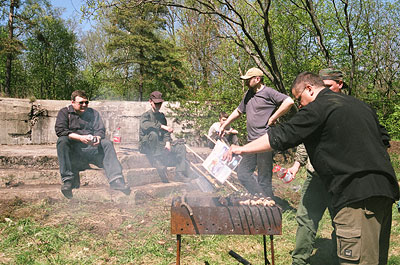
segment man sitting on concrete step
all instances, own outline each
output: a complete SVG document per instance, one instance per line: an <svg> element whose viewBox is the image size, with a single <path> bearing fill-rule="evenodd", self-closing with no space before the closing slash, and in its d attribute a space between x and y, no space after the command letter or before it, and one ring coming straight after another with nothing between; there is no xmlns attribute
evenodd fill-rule
<svg viewBox="0 0 400 265"><path fill-rule="evenodd" d="M180 140L172 142L171 135L174 132L172 127L167 126L167 121L164 114L160 110L163 102L162 93L158 91L155 91L150 94L149 104L151 105L151 109L143 114L140 119L139 138L139 148L140 152L146 154L151 163L157 170L162 182L166 183L169 182L166 173L166 166L176 166L175 181L186 182L190 180L187 176L188 174L188 170L186 162L186 149L182 139Z"/></svg>
<svg viewBox="0 0 400 265"><path fill-rule="evenodd" d="M87 168L89 163L105 169L105 173L111 188L122 192L128 196L130 193L130 188L126 185L122 172L122 167L118 159L112 142L105 138L105 127L98 111L88 107L89 102L86 93L81 90L75 90L71 96L71 105L63 108L58 113L55 125L55 130L58 137L57 146L57 152L59 163L62 182L61 191L66 198L73 198L72 189L80 187L80 183L79 172Z"/></svg>

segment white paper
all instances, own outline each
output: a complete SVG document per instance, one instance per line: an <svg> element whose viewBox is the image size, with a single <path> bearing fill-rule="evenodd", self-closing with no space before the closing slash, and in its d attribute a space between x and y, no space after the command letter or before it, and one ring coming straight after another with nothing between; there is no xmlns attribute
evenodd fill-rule
<svg viewBox="0 0 400 265"><path fill-rule="evenodd" d="M205 160L202 165L209 173L221 183L224 183L228 178L232 172L237 166L240 162L242 158L240 155L234 155L231 161L222 160L223 155L230 149L226 144L219 140L216 143L214 148L209 156Z"/></svg>

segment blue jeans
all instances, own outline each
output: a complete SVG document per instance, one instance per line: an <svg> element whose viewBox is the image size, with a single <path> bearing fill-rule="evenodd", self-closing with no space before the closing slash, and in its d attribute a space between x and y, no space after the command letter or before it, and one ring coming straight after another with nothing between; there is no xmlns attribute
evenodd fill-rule
<svg viewBox="0 0 400 265"><path fill-rule="evenodd" d="M271 197L273 196L272 183L272 176L273 152L263 152L265 153L251 154L244 154L241 162L238 167L238 178L241 183L249 192L253 194L260 193L266 196ZM257 180L252 176L257 166L258 172L258 176Z"/></svg>
<svg viewBox="0 0 400 265"><path fill-rule="evenodd" d="M117 179L122 177L122 167L118 159L112 142L107 139L102 139L99 145L95 147L78 142L71 139L67 136L62 136L58 138L57 145L57 152L59 163L61 178L64 183L67 180L72 180L79 175L79 171L89 168L88 164L91 163L99 167L104 169L109 183Z"/></svg>

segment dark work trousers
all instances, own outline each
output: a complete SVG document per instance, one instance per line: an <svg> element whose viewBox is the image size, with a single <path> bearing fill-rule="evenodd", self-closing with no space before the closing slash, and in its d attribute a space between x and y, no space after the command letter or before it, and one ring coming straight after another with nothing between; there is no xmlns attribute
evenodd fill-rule
<svg viewBox="0 0 400 265"><path fill-rule="evenodd" d="M186 174L187 170L186 157L186 147L182 143L175 144L171 144L171 151L165 150L165 142L160 140L158 134L155 132L150 132L147 137L146 141L141 144L145 146L146 154L151 157L151 160L155 159L159 161L166 166L176 166L176 172L181 172Z"/></svg>
<svg viewBox="0 0 400 265"><path fill-rule="evenodd" d="M272 185L272 166L273 162L272 160L273 156L273 152L263 152L265 153L251 154L244 154L241 162L238 167L238 178L241 183L249 192L253 194L260 193L266 196L271 197L273 196ZM258 178L257 180L252 176L257 166L258 172Z"/></svg>
<svg viewBox="0 0 400 265"><path fill-rule="evenodd" d="M75 176L79 176L79 172L87 168L89 163L91 163L99 167L104 169L109 183L119 178L122 178L122 167L118 159L112 142L107 139L102 139L99 145L95 147L78 142L71 139L67 136L62 136L58 138L57 145L57 152L59 163L61 178L63 182L67 180L73 180Z"/></svg>

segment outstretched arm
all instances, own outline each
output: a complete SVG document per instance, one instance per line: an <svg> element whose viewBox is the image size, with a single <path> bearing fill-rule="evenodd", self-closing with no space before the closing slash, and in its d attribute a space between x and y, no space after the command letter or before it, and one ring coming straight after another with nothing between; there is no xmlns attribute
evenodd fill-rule
<svg viewBox="0 0 400 265"><path fill-rule="evenodd" d="M231 145L231 146L228 152L226 152L223 158L223 160L228 159L229 162L232 158L232 154L242 154L259 153L267 151L271 151L273 150L270 145L269 138L268 134L266 134L261 137L243 146Z"/></svg>
<svg viewBox="0 0 400 265"><path fill-rule="evenodd" d="M238 109L235 109L230 115L225 122L221 125L219 134L222 136L224 135L224 131L227 126L232 122L237 119L241 116L241 111L240 113Z"/></svg>

